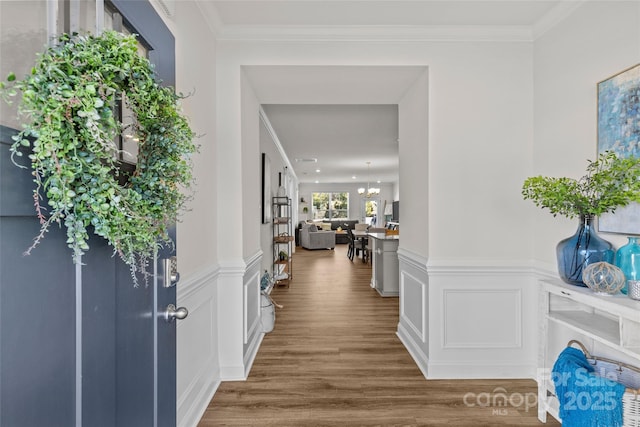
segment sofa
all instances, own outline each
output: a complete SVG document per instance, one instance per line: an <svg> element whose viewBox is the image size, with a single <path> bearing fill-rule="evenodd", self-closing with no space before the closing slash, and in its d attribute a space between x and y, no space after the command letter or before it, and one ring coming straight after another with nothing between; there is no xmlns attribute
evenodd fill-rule
<svg viewBox="0 0 640 427"><path fill-rule="evenodd" d="M353 230L355 228L355 224L359 223L359 220L347 220L343 219L339 220L338 219L334 220L323 220L323 224L330 223L331 225L331 230L338 230L338 228L345 230L349 229ZM336 244L348 244L349 242L348 237L346 233L336 233Z"/></svg>
<svg viewBox="0 0 640 427"><path fill-rule="evenodd" d="M320 230L315 224L303 223L299 231L300 245L303 248L312 250L317 249L334 249L336 244L336 232L333 230Z"/></svg>

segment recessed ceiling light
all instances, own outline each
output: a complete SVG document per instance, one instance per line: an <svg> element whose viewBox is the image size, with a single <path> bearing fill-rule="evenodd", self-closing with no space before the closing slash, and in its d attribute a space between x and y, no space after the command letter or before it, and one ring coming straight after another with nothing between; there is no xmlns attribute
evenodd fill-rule
<svg viewBox="0 0 640 427"><path fill-rule="evenodd" d="M355 175L354 176L353 174L352 179L356 180L354 179L357 179Z"/></svg>
<svg viewBox="0 0 640 427"><path fill-rule="evenodd" d="M314 170L317 172L315 173L319 173L322 171L319 169Z"/></svg>
<svg viewBox="0 0 640 427"><path fill-rule="evenodd" d="M319 180L316 180L315 182L316 184L319 183Z"/></svg>

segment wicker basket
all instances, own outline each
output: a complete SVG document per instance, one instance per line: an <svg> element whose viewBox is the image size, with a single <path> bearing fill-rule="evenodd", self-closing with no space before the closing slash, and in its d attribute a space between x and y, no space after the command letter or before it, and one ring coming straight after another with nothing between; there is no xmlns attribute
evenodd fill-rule
<svg viewBox="0 0 640 427"><path fill-rule="evenodd" d="M287 233L281 233L280 235L276 236L274 236L274 242L279 243L286 243L294 240L294 236L287 235L289 234Z"/></svg>
<svg viewBox="0 0 640 427"><path fill-rule="evenodd" d="M625 363L602 357L591 355L583 344L576 340L569 341L568 346L577 345L595 369L594 374L608 378L613 379L627 387L622 399L623 409L623 427L640 427L640 368Z"/></svg>

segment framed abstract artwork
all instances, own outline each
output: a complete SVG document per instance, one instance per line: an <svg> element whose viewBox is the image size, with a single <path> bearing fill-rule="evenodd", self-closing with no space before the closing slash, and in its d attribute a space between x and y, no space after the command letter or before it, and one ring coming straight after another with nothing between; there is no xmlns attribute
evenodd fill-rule
<svg viewBox="0 0 640 427"><path fill-rule="evenodd" d="M640 63L597 83L597 90L598 100L597 109L598 154L608 151L614 152L619 156L627 157L631 156L640 157ZM640 204L635 203L622 208L618 208L615 213L605 214L600 217L598 223L598 231L625 234L640 234Z"/></svg>

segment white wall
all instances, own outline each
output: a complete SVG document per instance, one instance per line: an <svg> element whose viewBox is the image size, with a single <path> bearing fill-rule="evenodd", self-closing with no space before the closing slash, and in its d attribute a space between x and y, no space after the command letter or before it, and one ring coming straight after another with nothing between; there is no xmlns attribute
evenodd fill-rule
<svg viewBox="0 0 640 427"><path fill-rule="evenodd" d="M224 128L218 125L218 136L224 149L217 164L220 197L219 222L220 273L217 285L216 323L219 337L217 349L220 361L220 375L223 380L240 380L246 378L263 335L259 328L259 304L260 258L259 215L244 212L255 209L259 192L256 188L256 159L259 146L259 134L258 105L255 94L245 75L240 71L239 98L234 101L238 108L236 120L243 130L231 136L224 133ZM225 86L219 83L218 89ZM238 138L236 143L230 142Z"/></svg>
<svg viewBox="0 0 640 427"><path fill-rule="evenodd" d="M640 2L599 2L585 2L558 27L547 32L536 41L534 51L535 89L534 140L530 175L568 176L577 178L583 175L588 159L594 159L597 154L597 83L639 62L640 52ZM538 271L556 273L555 248L558 241L574 233L577 226L577 220L555 217L528 202L527 213L530 220L529 240L533 242L533 258ZM591 352L617 360L626 360L633 365L638 361L627 360L629 356L567 328L550 323L548 360L553 360L569 339L580 339ZM601 233L602 237L619 247L626 243L625 236Z"/></svg>
<svg viewBox="0 0 640 427"><path fill-rule="evenodd" d="M532 148L532 163L527 170L527 175L569 176L577 178L583 175L588 159L593 159L597 154L597 83L637 63L640 56L640 2L615 2L587 1L559 26L547 32L536 41L534 53L535 98L534 131L535 139ZM554 216L534 206L531 202L526 202L525 217L530 219L527 239L535 243L532 254L538 266L555 272L555 246L558 241L572 234L577 226L577 221ZM627 239L610 234L602 235L618 247Z"/></svg>
<svg viewBox="0 0 640 427"><path fill-rule="evenodd" d="M400 157L399 172L399 182L402 184L399 189L399 198L401 205L400 228L411 232L402 233L401 244L402 250L412 252L423 257L429 256L429 228L437 224L430 222L430 209L437 209L443 207L430 201L431 192L430 185L441 186L441 181L428 177L434 169L429 164L429 130L431 129L429 113L429 78L427 68L407 92L399 104L399 153ZM420 184L418 191L416 184Z"/></svg>
<svg viewBox="0 0 640 427"><path fill-rule="evenodd" d="M202 49L201 40L213 38L213 33L204 20L201 12L194 2L176 2L173 20L165 19L176 38L176 91L191 95L182 101L184 113L189 117L191 127L198 136L199 151L193 158L193 171L196 181L194 197L189 203L189 209L183 216L177 226L178 244L178 264L182 279L177 286L177 305L188 307L189 317L177 323L177 374L178 424L182 426L195 425L220 382L220 365L218 351L218 327L216 302L217 286L216 282L219 271L218 256L218 203L217 185L218 179L214 165L217 156L216 131L216 108L212 100L216 98L215 75L215 43L207 43L208 50Z"/></svg>
<svg viewBox="0 0 640 427"><path fill-rule="evenodd" d="M215 132L216 114L215 105L210 101L216 97L215 80L215 44L210 45L210 49L203 51L195 41L202 39L208 33L211 38L212 32L207 27L194 2L178 2L176 13L176 90L189 95L182 102L184 112L189 118L191 127L198 136L195 141L199 147L199 151L193 158L195 182L195 193L178 227L179 238L184 242L179 255L180 269L182 276L194 274L211 265L211 261L217 259L217 220L218 215L217 177L213 166L217 155ZM192 66L196 61L200 65Z"/></svg>
<svg viewBox="0 0 640 427"><path fill-rule="evenodd" d="M532 289L528 267L531 253L513 249L521 246L526 206L520 197L520 187L530 162L533 130L533 47L529 42L437 42L392 43L370 42L283 42L219 41L218 82L226 87L219 97L220 105L232 106L219 115L220 131L234 141L242 128L233 114L235 98L239 96L239 72L243 65L259 66L316 65L419 65L429 69L408 89L416 92L390 101L399 104L404 101L408 110L400 110L400 196L403 206L400 246L403 289L419 299L401 297L401 317L407 321L399 333L425 373L440 377L465 376L474 371L479 354L493 360L473 375L484 376L530 376L535 370L535 323L530 311L501 306L507 298L516 299L522 308ZM453 292L461 292L474 287L486 301L493 295L500 296L485 309L507 322L517 324L517 331L501 330L495 334L493 320L477 312L474 320L483 333L453 349L442 349L443 343L460 337L459 325L442 337L441 328L447 318L466 316L470 308L464 305L449 305L447 313L435 310ZM417 328L413 320L422 322Z"/></svg>
<svg viewBox="0 0 640 427"><path fill-rule="evenodd" d="M226 88L220 95L219 102L225 105L224 120L218 120L225 134L239 133L238 118L226 117L234 111L234 98L238 96L238 70L243 64L262 65L371 65L429 65L430 118L424 117L430 127L431 175L434 179L429 200L436 229L431 239L433 256L473 258L477 255L497 259L520 259L519 253L510 249L519 243L518 231L524 210L520 195L521 178L528 163L532 137L532 47L530 43L471 43L467 42L361 43L245 42L221 41L219 47L219 78ZM426 183L419 180L400 182L401 190L412 197L424 197ZM414 249L418 254L427 255L427 241L423 238L422 247ZM414 161L426 168L427 158L411 158L400 161ZM467 238L472 232L476 239ZM497 233L498 228L506 232Z"/></svg>
<svg viewBox="0 0 640 427"><path fill-rule="evenodd" d="M430 257L458 262L521 262L524 254L513 249L521 244L521 219L525 213L520 194L521 179L527 166L532 138L532 47L529 43L488 44L466 44L447 48L440 59L443 63L435 63L429 67L429 253ZM401 198L405 199L415 188L405 192L405 186L401 180Z"/></svg>
<svg viewBox="0 0 640 427"><path fill-rule="evenodd" d="M242 136L243 140L242 153L242 192L243 200L242 221L243 227L239 232L242 237L243 258L253 256L260 246L261 216L261 161L260 152L262 129L263 125L259 118L259 112L260 106L250 84L246 83L242 85Z"/></svg>
<svg viewBox="0 0 640 427"><path fill-rule="evenodd" d="M217 250L205 247L206 255L193 254L206 265L234 263L260 251L260 243L242 234L257 227L249 215L238 216L245 209L257 206L242 194L255 179L254 173L246 173L247 159L260 154L254 140L244 140L241 116L241 66L246 65L416 65L427 67L427 105L422 112L411 107L413 116L401 131L401 180L399 193L403 211L402 229L414 229L413 238L401 239L402 288L401 311L406 329L398 331L425 373L437 376L528 376L535 365L535 280L530 261L541 271L555 272L554 247L560 237L572 233L574 222L552 217L522 199L519 191L525 178L533 174L579 175L584 170L584 160L595 155L595 83L637 62L640 45L637 2L585 2L568 19L533 43L525 42L334 42L220 41L216 47L216 123L215 130L217 151L213 163L218 170L200 172L211 185L212 202L200 201L208 210L210 202L222 206L205 219L217 224L211 235L219 244ZM181 44L196 42L186 18L179 27L185 32ZM474 337L454 320L465 318L477 323ZM204 215L184 224L186 234L203 225ZM428 138L414 137L420 118L427 125ZM226 323L244 322L235 318L217 319ZM188 266L189 271L198 271L199 261ZM186 251L199 252L200 241ZM298 195L310 200L308 188ZM476 311L478 298L487 305ZM515 327L491 328L497 324Z"/></svg>

